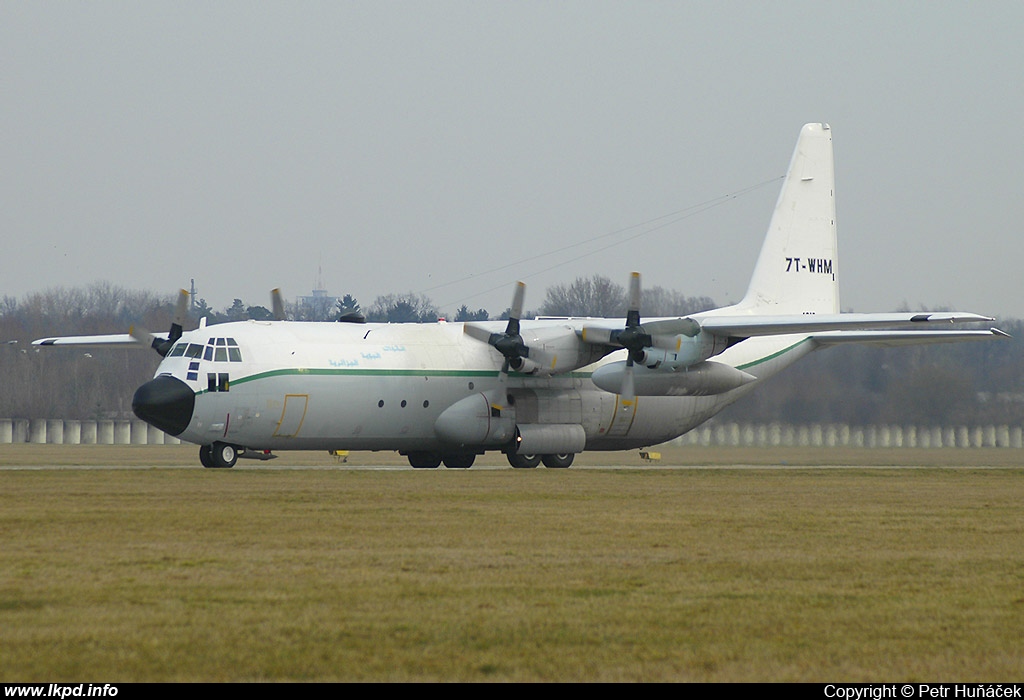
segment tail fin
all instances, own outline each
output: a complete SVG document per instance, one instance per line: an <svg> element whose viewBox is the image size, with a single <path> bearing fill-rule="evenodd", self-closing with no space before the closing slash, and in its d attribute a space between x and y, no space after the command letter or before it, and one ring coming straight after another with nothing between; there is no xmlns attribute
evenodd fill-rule
<svg viewBox="0 0 1024 700"><path fill-rule="evenodd" d="M835 313L840 311L839 302L834 187L834 167L831 130L829 124L806 124L802 129L747 292L742 301L734 307L735 311L775 314Z"/></svg>

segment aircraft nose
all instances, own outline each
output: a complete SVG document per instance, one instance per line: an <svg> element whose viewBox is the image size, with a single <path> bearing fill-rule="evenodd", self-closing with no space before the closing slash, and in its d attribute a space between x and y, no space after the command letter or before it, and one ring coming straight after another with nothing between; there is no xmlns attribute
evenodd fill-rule
<svg viewBox="0 0 1024 700"><path fill-rule="evenodd" d="M187 427L192 418L195 400L195 395L191 388L183 382L173 377L164 375L156 377L139 387L133 396L132 411L142 420L174 436L180 435Z"/></svg>

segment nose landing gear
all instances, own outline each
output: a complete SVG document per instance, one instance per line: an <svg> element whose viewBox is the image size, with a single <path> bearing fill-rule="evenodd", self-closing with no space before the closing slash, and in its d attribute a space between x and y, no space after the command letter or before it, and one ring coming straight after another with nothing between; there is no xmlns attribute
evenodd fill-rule
<svg viewBox="0 0 1024 700"><path fill-rule="evenodd" d="M238 456L238 452L234 446L226 443L216 442L211 445L205 445L200 447L200 460L203 466L207 468L232 468L236 463Z"/></svg>

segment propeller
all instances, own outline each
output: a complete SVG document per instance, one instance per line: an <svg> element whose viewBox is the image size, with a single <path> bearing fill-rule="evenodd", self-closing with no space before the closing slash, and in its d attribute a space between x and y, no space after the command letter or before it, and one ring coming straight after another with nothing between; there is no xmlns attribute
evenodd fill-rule
<svg viewBox="0 0 1024 700"><path fill-rule="evenodd" d="M138 341L148 345L162 356L166 356L176 341L182 336L183 326L187 319L189 294L187 290L181 289L178 296L174 316L166 339L155 335L141 326L132 326L129 330L129 334Z"/></svg>
<svg viewBox="0 0 1024 700"><path fill-rule="evenodd" d="M508 323L504 333L493 333L484 328L468 323L464 324L464 332L475 339L487 343L496 349L505 358L499 376L499 395L494 405L500 409L505 407L507 378L510 369L519 369L523 364L523 359L529 358L529 347L525 345L520 332L520 320L522 315L525 292L525 284L521 281L517 283L509 313Z"/></svg>
<svg viewBox="0 0 1024 700"><path fill-rule="evenodd" d="M493 333L479 326L469 323L464 324L464 332L477 340L488 343L504 356L505 360L503 364L502 372L507 374L509 368L518 369L522 364L522 359L529 357L529 349L525 344L520 334L520 321L525 293L525 283L517 282L513 300L509 313L508 323L504 333Z"/></svg>
<svg viewBox="0 0 1024 700"><path fill-rule="evenodd" d="M640 325L640 309L641 295L640 276L639 272L633 272L630 277L629 290L629 300L625 328L615 335L615 340L627 350L626 368L623 380L622 394L624 403L631 404L635 403L635 388L633 370L635 360L640 359L644 348L653 345L653 337Z"/></svg>
<svg viewBox="0 0 1024 700"><path fill-rule="evenodd" d="M657 348L677 352L681 346L680 336L694 337L701 331L700 324L695 320L688 318L669 319L641 324L640 310L641 302L641 282L640 273L634 271L630 277L628 297L628 306L625 326L622 330L585 326L582 330L582 337L585 342L619 346L628 350L623 377L621 396L625 405L632 405L635 400L635 386L633 372L634 363L644 359L644 350L648 348Z"/></svg>

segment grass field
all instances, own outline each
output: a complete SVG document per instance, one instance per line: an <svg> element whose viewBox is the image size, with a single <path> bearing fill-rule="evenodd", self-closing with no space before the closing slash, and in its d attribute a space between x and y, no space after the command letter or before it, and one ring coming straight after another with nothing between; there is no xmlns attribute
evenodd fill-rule
<svg viewBox="0 0 1024 700"><path fill-rule="evenodd" d="M101 465L102 469L0 469L0 681L830 681L1014 681L1024 676L1024 477L1011 450L859 450L823 457L818 450L662 450L662 466L624 469L500 470L339 469L328 455L302 453L275 461L287 470L244 461L234 470L123 468L135 463L157 467L195 464L194 447L1 446L0 465ZM401 464L394 455L352 453L349 463ZM668 468L673 464L756 465L749 469ZM807 464L863 464L872 468L789 468ZM636 453L620 453L614 462L641 467ZM608 455L587 455L578 465L603 464Z"/></svg>

